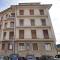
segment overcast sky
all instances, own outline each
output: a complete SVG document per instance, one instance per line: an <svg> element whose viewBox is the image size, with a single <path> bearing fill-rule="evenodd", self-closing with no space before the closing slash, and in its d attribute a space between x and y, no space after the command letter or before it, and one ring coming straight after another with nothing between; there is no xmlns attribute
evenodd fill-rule
<svg viewBox="0 0 60 60"><path fill-rule="evenodd" d="M60 42L60 0L0 0L0 11L1 11L7 8L11 5L12 5L25 2L40 2L42 4L52 4L52 6L50 10L49 10L52 23L54 29L55 35L57 42L55 43L59 44Z"/></svg>

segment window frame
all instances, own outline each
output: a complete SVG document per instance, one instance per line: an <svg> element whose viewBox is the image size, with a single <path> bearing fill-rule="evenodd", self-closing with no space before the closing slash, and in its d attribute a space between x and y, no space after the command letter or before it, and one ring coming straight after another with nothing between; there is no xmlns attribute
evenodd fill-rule
<svg viewBox="0 0 60 60"><path fill-rule="evenodd" d="M7 38L6 37L7 32L4 32L3 35L3 39Z"/></svg>
<svg viewBox="0 0 60 60"><path fill-rule="evenodd" d="M36 39L37 37L37 35L36 30L31 30L31 33L32 39Z"/></svg>
<svg viewBox="0 0 60 60"><path fill-rule="evenodd" d="M43 30L43 33L44 39L49 39L49 34L48 29L44 29L46 30Z"/></svg>
<svg viewBox="0 0 60 60"><path fill-rule="evenodd" d="M33 50L38 50L38 43L32 43L33 47Z"/></svg>
<svg viewBox="0 0 60 60"><path fill-rule="evenodd" d="M30 15L34 15L34 9L30 9L29 13L30 11Z"/></svg>
<svg viewBox="0 0 60 60"><path fill-rule="evenodd" d="M11 13L11 17L15 17L15 13Z"/></svg>
<svg viewBox="0 0 60 60"><path fill-rule="evenodd" d="M6 29L8 24L8 23L6 21L5 26Z"/></svg>
<svg viewBox="0 0 60 60"><path fill-rule="evenodd" d="M13 28L14 26L14 22L10 22L10 27Z"/></svg>
<svg viewBox="0 0 60 60"><path fill-rule="evenodd" d="M44 15L44 9L39 9L40 13L40 15Z"/></svg>
<svg viewBox="0 0 60 60"><path fill-rule="evenodd" d="M24 10L19 10L19 14L22 15L24 15Z"/></svg>
<svg viewBox="0 0 60 60"><path fill-rule="evenodd" d="M5 43L2 43L2 45L1 49L4 50L5 50Z"/></svg>
<svg viewBox="0 0 60 60"><path fill-rule="evenodd" d="M0 23L0 28L1 30L2 26Z"/></svg>
<svg viewBox="0 0 60 60"><path fill-rule="evenodd" d="M51 43L45 43L45 50L47 51L51 51L52 50ZM49 45L49 46L48 47L48 45ZM48 49L47 50L47 48L48 48Z"/></svg>
<svg viewBox="0 0 60 60"><path fill-rule="evenodd" d="M42 26L46 26L46 19L41 19L42 25Z"/></svg>
<svg viewBox="0 0 60 60"><path fill-rule="evenodd" d="M22 42L23 43L19 43L19 46L20 50L25 50L25 44Z"/></svg>
<svg viewBox="0 0 60 60"><path fill-rule="evenodd" d="M9 32L9 39L13 39L14 37L14 31L10 31L12 32ZM12 34L13 32L13 36Z"/></svg>
<svg viewBox="0 0 60 60"><path fill-rule="evenodd" d="M19 30L19 39L24 39L24 30Z"/></svg>
<svg viewBox="0 0 60 60"><path fill-rule="evenodd" d="M20 19L19 21L19 25L22 26L24 26L24 19Z"/></svg>
<svg viewBox="0 0 60 60"><path fill-rule="evenodd" d="M10 43L8 43L8 50L13 50L13 45ZM12 48L11 49L11 47L12 47Z"/></svg>
<svg viewBox="0 0 60 60"><path fill-rule="evenodd" d="M31 19L31 26L35 26L35 20L33 19Z"/></svg>

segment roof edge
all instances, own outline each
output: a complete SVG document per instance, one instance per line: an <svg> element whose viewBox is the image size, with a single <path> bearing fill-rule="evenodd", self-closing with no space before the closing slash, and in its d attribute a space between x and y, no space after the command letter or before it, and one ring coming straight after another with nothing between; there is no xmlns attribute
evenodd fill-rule
<svg viewBox="0 0 60 60"><path fill-rule="evenodd" d="M49 10L51 8L52 4L45 4L35 3L31 3L32 4L30 5L30 3L23 3L19 3L19 5L12 5L8 8L0 12L0 14L1 14L10 9L13 7L20 6L43 6L47 6ZM25 4L26 5L24 5L24 4Z"/></svg>

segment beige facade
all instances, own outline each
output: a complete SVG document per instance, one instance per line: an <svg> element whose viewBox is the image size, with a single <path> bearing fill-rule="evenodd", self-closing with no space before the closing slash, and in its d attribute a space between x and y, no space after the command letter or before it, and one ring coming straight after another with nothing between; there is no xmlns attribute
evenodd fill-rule
<svg viewBox="0 0 60 60"><path fill-rule="evenodd" d="M25 56L30 54L30 55L32 54L36 56L36 57L40 57L42 55L47 55L54 56L56 55L55 42L55 38L52 26L51 21L49 14L49 10L51 6L50 4L45 4L45 5L38 3L21 3L18 5L13 5L7 9L1 12L0 13L0 54L3 55L8 55L14 53L14 48L15 50L15 54L16 53L20 55L20 56L24 56L25 58ZM44 35L48 34L46 35L50 36L48 38L44 38L43 30L48 31L49 32ZM31 33L32 29L34 31L35 29L36 33L36 38L32 38L32 31ZM22 30L24 31L24 34L21 35L24 35L24 38L20 38L21 34L19 37L20 32L19 34L19 31ZM30 10L34 10L34 11L33 15L30 15ZM32 22L33 23L34 23L34 26L31 25L31 20L32 18L35 22ZM43 24L46 23L46 25L42 25L42 21L40 20L44 19L46 21L44 22L43 23ZM14 32L13 34L15 35L12 37L8 37L11 36L10 33L10 32ZM41 13L40 10L43 10L44 14L42 13L44 15L39 14ZM20 15L20 12L18 11L23 10L22 12L23 12L22 14L24 15ZM20 20L23 20L23 22L20 22ZM12 23L10 22L14 22L14 24ZM35 44L35 45L32 44L36 43ZM15 48L14 47L15 45ZM34 46L36 47L33 47Z"/></svg>

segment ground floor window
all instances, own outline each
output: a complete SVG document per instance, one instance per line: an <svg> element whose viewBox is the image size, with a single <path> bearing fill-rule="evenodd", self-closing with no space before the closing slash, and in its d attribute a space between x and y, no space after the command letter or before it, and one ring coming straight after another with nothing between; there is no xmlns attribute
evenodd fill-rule
<svg viewBox="0 0 60 60"><path fill-rule="evenodd" d="M33 43L33 50L38 50L38 46L37 43Z"/></svg>
<svg viewBox="0 0 60 60"><path fill-rule="evenodd" d="M8 43L8 50L12 50L13 49L13 45L10 43Z"/></svg>
<svg viewBox="0 0 60 60"><path fill-rule="evenodd" d="M5 43L2 43L2 50L6 49L5 48Z"/></svg>
<svg viewBox="0 0 60 60"><path fill-rule="evenodd" d="M19 49L21 50L25 50L25 46L24 43L19 43Z"/></svg>
<svg viewBox="0 0 60 60"><path fill-rule="evenodd" d="M46 43L45 46L45 50L50 51L51 49L51 44L50 43Z"/></svg>

